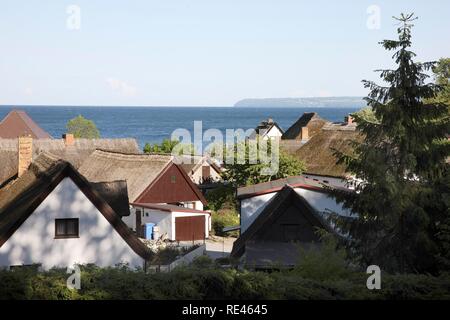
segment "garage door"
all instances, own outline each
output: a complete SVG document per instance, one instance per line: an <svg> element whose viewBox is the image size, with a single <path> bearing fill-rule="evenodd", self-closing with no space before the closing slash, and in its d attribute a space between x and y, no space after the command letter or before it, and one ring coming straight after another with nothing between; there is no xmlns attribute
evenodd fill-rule
<svg viewBox="0 0 450 320"><path fill-rule="evenodd" d="M175 237L177 241L184 241L201 240L205 239L205 216L203 215L201 216L177 217L175 219L175 231L176 237Z"/></svg>

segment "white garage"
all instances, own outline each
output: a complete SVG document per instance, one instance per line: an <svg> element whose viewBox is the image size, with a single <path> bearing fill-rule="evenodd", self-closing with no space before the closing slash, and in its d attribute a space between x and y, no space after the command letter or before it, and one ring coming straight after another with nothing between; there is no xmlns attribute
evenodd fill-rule
<svg viewBox="0 0 450 320"><path fill-rule="evenodd" d="M182 207L168 204L132 203L132 214L128 217L124 217L124 221L129 225L134 227L139 236L143 236L143 227L148 223L152 223L158 228L158 236L166 238L172 241L190 241L203 240L209 237L209 233L211 229L211 216L210 212Z"/></svg>

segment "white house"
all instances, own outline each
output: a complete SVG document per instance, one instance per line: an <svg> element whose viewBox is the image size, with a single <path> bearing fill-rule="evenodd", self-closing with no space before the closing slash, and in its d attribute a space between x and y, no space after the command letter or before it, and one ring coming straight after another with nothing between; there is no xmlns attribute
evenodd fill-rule
<svg viewBox="0 0 450 320"><path fill-rule="evenodd" d="M0 190L0 267L7 267L40 264L44 270L55 266L62 267L90 263L103 267L113 266L119 263L126 263L131 267L145 267L146 263L151 257L151 252L122 221L120 217L129 214L126 184L122 182L104 184L91 184L83 177L67 162L53 158L49 155L42 154L37 157L28 170L10 185Z"/></svg>
<svg viewBox="0 0 450 320"><path fill-rule="evenodd" d="M204 239L209 237L209 232L211 229L211 216L210 212L165 204L137 203L133 205L136 214L140 214L142 226L148 223L154 223L158 228L158 235L166 239L173 241L188 241ZM130 224L133 224L133 219L126 217L122 218Z"/></svg>
<svg viewBox="0 0 450 320"><path fill-rule="evenodd" d="M212 159L207 156L191 156L184 155L180 156L176 156L174 159L175 163L179 164L185 171L191 179L195 184L200 184L208 182L214 182L222 180L221 173L221 169L217 163Z"/></svg>
<svg viewBox="0 0 450 320"><path fill-rule="evenodd" d="M332 225L326 221L327 215L332 212L349 218L352 214L333 199L325 187L318 182L300 175L245 187L239 188L237 194L240 204L240 236L234 244L231 256L236 257L244 257L245 263L255 264L264 267L272 263L279 263L290 266L294 264L299 255L296 246L299 244L305 247L317 246L321 239L314 233L318 227L334 233Z"/></svg>
<svg viewBox="0 0 450 320"><path fill-rule="evenodd" d="M183 220L174 215L189 215L195 226L199 224L197 216L209 217L209 212L203 211L206 199L181 166L173 162L173 157L169 155L151 154L130 154L95 150L87 159L80 168L80 172L91 182L108 182L122 180L127 181L128 195L131 208L131 213L129 217L124 217L123 221L140 236L144 236L142 232L142 226L149 222L156 223L160 231L165 229L169 240L181 240L188 236L181 236L181 231L190 226L187 222L185 228L177 227L178 232L172 232L175 228L175 223ZM172 210L175 219L164 220L173 224L167 229L161 219L157 218L157 213L151 216L156 218L150 221L142 209L156 205L167 215L167 210ZM196 231L194 235L195 240L202 240L210 234L205 228L204 232ZM187 240L191 240L193 236L191 231ZM205 223L209 220L205 217Z"/></svg>
<svg viewBox="0 0 450 320"><path fill-rule="evenodd" d="M263 121L256 127L254 133L248 137L250 138L248 139L256 139L257 135L264 140L275 139L281 139L282 136L284 132L283 131L279 125L270 118L268 119Z"/></svg>

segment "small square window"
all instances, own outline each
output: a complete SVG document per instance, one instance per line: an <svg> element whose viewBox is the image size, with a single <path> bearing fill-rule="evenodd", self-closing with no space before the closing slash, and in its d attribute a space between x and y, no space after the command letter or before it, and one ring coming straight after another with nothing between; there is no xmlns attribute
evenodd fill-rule
<svg viewBox="0 0 450 320"><path fill-rule="evenodd" d="M55 239L70 238L78 238L79 236L79 219L77 218L72 218L68 219L55 219Z"/></svg>

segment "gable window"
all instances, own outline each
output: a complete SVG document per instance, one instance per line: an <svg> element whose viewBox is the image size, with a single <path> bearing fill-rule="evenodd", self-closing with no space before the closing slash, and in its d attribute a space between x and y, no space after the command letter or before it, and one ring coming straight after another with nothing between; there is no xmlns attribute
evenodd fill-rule
<svg viewBox="0 0 450 320"><path fill-rule="evenodd" d="M176 177L177 176L173 175L171 177L171 183L176 183Z"/></svg>
<svg viewBox="0 0 450 320"><path fill-rule="evenodd" d="M55 239L72 238L78 238L79 236L79 219L77 218L71 218L67 219L55 219Z"/></svg>

